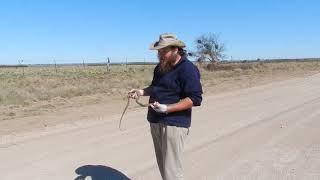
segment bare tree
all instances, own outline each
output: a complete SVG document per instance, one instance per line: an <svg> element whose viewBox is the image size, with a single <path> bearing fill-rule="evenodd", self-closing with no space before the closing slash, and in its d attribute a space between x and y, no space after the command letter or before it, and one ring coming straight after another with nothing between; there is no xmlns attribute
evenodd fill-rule
<svg viewBox="0 0 320 180"><path fill-rule="evenodd" d="M192 53L191 52L191 56L196 57L198 62L209 61L213 63L216 63L222 60L225 56L224 51L225 53L225 45L222 43L217 35L213 33L211 33L207 35L203 35L197 38L195 42L196 44L196 51Z"/></svg>

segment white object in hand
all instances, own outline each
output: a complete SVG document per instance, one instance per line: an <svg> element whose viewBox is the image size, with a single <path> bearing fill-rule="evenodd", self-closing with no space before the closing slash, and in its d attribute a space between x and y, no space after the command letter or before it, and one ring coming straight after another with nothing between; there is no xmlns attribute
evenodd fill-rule
<svg viewBox="0 0 320 180"><path fill-rule="evenodd" d="M157 112L162 113L167 113L168 107L167 105L158 103L159 102L155 102L149 105Z"/></svg>

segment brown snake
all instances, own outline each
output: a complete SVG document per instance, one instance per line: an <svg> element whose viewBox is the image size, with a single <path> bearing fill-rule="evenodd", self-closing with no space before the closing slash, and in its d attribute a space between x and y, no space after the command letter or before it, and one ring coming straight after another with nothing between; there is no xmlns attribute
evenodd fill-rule
<svg viewBox="0 0 320 180"><path fill-rule="evenodd" d="M121 131L121 125L123 117L126 111L129 106L130 102L130 98L128 95L127 102L127 103L121 116L119 123L119 128ZM148 104L144 104L140 102L139 101L140 96L138 96L135 100L137 104L141 106L142 107L147 107L150 105Z"/></svg>

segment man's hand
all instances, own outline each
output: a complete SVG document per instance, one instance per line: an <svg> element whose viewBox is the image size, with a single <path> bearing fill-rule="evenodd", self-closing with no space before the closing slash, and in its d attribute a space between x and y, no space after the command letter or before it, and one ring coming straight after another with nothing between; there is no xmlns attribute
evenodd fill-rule
<svg viewBox="0 0 320 180"><path fill-rule="evenodd" d="M139 97L144 95L144 90L140 89L133 89L129 91L128 96L130 98L135 99L139 98Z"/></svg>
<svg viewBox="0 0 320 180"><path fill-rule="evenodd" d="M168 110L168 106L164 104L161 104L157 102L153 102L155 103L151 103L150 105L156 112L163 113L167 113Z"/></svg>

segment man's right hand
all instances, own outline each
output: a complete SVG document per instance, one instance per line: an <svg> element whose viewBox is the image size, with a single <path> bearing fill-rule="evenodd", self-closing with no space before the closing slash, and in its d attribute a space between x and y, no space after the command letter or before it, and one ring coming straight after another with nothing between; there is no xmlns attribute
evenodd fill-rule
<svg viewBox="0 0 320 180"><path fill-rule="evenodd" d="M140 89L133 89L129 91L128 96L130 98L135 99L139 98L139 97L144 95L144 90Z"/></svg>

